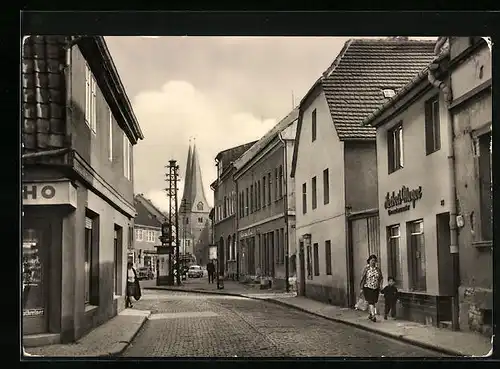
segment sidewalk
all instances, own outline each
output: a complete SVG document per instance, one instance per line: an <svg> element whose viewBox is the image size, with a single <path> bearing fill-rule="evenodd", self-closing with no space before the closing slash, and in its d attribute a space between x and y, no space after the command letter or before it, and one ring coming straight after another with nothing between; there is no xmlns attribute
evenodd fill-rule
<svg viewBox="0 0 500 369"><path fill-rule="evenodd" d="M217 283L209 284L206 278L202 278L198 279L189 279L182 281L181 286L156 286L156 280L145 280L141 281L141 288L149 290L161 290L198 293L226 295L231 296L240 296L252 298L266 299L276 297L284 298L295 297L297 293L289 293L272 290L260 290L258 285L248 285L240 283L236 281L224 281L224 289L217 289Z"/></svg>
<svg viewBox="0 0 500 369"><path fill-rule="evenodd" d="M455 356L483 356L488 354L492 348L491 340L478 334L465 332L455 332L450 330L437 328L407 321L389 320L385 321L382 317L375 323L368 320L366 313L347 308L343 308L326 304L305 298L306 297L284 298L275 297L267 300L271 302L290 307L335 321L344 323L359 328L432 350L440 351L445 354Z"/></svg>
<svg viewBox="0 0 500 369"><path fill-rule="evenodd" d="M120 355L128 346L150 315L151 312L131 309L125 309L116 316L107 322L94 329L75 343L65 344L60 344L36 347L29 347L24 349L24 355L27 357L33 356L66 357L91 357L114 356Z"/></svg>

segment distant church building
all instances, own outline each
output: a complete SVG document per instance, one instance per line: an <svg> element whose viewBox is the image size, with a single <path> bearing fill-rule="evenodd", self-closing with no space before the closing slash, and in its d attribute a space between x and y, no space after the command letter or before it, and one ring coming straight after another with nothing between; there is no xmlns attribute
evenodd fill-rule
<svg viewBox="0 0 500 369"><path fill-rule="evenodd" d="M211 209L208 204L204 191L201 170L195 144L194 146L189 145L188 155L184 180L184 190L182 199L180 203L179 216L179 224L180 254L190 254L194 255L198 264L205 265L208 261L208 252L211 234L209 215Z"/></svg>

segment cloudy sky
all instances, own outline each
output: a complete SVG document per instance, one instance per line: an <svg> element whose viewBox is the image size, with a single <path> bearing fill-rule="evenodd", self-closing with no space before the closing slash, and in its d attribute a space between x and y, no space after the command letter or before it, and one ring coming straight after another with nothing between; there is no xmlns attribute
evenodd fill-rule
<svg viewBox="0 0 500 369"><path fill-rule="evenodd" d="M214 159L218 152L259 138L292 110L320 75L332 62L348 38L344 37L299 38L295 37L106 37L107 44L145 136L134 148L135 193L143 193L162 209L168 210L168 201L163 190L166 186L164 167L171 158L178 161L181 177L179 199L182 195L183 180L190 137L195 137L208 203L213 205L213 194L208 185L216 178Z"/></svg>

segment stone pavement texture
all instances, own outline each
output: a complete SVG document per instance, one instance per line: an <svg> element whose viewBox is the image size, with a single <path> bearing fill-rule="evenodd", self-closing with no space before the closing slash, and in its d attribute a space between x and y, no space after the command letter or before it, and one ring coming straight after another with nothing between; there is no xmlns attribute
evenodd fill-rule
<svg viewBox="0 0 500 369"><path fill-rule="evenodd" d="M150 313L150 311L130 309L125 309L112 319L91 331L75 343L67 344L60 344L36 347L25 348L24 351L27 356L62 357L88 357L117 356L123 352L146 321Z"/></svg>
<svg viewBox="0 0 500 369"><path fill-rule="evenodd" d="M151 311L150 317L130 345L121 356L128 357L302 357L339 356L358 357L362 356L379 357L430 357L443 356L438 353L420 348L343 324L330 321L298 310L261 300L215 294L198 294L183 292L145 290L143 298L134 304L135 308Z"/></svg>
<svg viewBox="0 0 500 369"><path fill-rule="evenodd" d="M276 298L270 299L274 302L335 321L341 322L386 336L395 338L421 347L438 349L444 353L451 355L464 356L484 356L488 354L492 348L491 340L478 334L466 332L456 332L446 329L441 329L408 321L388 320L379 319L375 322L368 321L366 313L347 308L343 308L326 304L302 297L286 298Z"/></svg>

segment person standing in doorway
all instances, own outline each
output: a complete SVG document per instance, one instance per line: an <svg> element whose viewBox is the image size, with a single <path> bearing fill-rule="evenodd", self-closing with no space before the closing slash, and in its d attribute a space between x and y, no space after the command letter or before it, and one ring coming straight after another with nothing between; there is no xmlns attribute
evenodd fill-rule
<svg viewBox="0 0 500 369"><path fill-rule="evenodd" d="M126 308L131 308L133 307L131 298L136 294L135 290L137 281L137 275L132 263L133 262L128 262L127 265L127 274L126 295Z"/></svg>
<svg viewBox="0 0 500 369"><path fill-rule="evenodd" d="M368 304L369 315L369 319L374 322L376 322L376 308L375 306L378 301L380 289L381 289L383 281L383 277L382 273L380 269L377 265L377 255L370 255L367 260L367 264L364 269L362 275L360 286L362 290L363 295Z"/></svg>
<svg viewBox="0 0 500 369"><path fill-rule="evenodd" d="M209 284L214 282L214 278L215 266L212 260L211 259L207 265L208 279Z"/></svg>

